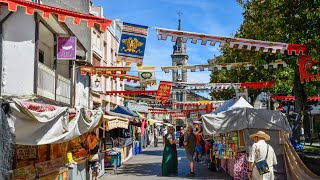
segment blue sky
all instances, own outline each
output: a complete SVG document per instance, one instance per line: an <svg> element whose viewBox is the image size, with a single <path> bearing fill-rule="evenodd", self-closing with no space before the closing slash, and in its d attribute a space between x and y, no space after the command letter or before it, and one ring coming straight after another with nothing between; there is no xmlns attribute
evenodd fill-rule
<svg viewBox="0 0 320 180"><path fill-rule="evenodd" d="M182 30L203 33L218 35L230 36L236 32L243 20L241 7L236 2L236 0L130 0L94 0L94 5L99 6L103 6L104 10L104 16L111 19L118 19L122 21L136 24L145 25L151 27L160 27L170 29L177 29L178 19L178 12L182 12ZM157 38L157 34L155 28L150 28L148 36L144 60L144 65L151 65L156 66L157 70L156 75L158 80L164 80L171 81L171 73L167 73L161 72L161 66L170 66L172 62L171 57L173 43L169 40L165 41L159 41ZM210 46L202 46L199 44L195 44L187 43L187 50L189 57L188 64L206 64L208 59L219 54L218 48ZM210 72L188 72L188 82L209 82L210 78ZM138 74L136 72L132 72L133 76Z"/></svg>

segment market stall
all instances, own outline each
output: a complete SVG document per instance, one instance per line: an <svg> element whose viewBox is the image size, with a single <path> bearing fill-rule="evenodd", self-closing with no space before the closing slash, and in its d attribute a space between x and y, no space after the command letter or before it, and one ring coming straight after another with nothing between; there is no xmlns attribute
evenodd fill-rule
<svg viewBox="0 0 320 180"><path fill-rule="evenodd" d="M138 117L130 112L125 107L121 106L117 106L113 111L107 111L106 114L109 115L113 116L117 116L117 123L111 121L107 121L111 124L116 124L117 126L108 127L108 130L105 137L106 149L106 150L110 149L106 153L110 155L106 157L106 161L105 162L107 166L111 165L109 162L113 161L110 156L118 152L119 156L120 157L116 157L121 159L119 165L128 160L132 155L134 150L133 149L133 129L132 124L137 121Z"/></svg>
<svg viewBox="0 0 320 180"><path fill-rule="evenodd" d="M215 142L213 156L221 162L221 168L223 169L236 179L247 179L247 169L248 167L246 158L249 152L249 148L252 146L253 142L249 137L249 135L254 133L261 129L271 136L271 140L267 142L274 148L279 163L274 167L275 171L275 176L278 178L286 178L284 155L283 149L285 144L284 138L292 131L285 115L278 111L265 110L249 108L242 108L240 107L214 114L207 114L202 116L204 131L204 135L212 135Z"/></svg>
<svg viewBox="0 0 320 180"><path fill-rule="evenodd" d="M76 179L82 177L86 178L89 177L88 164L88 154L86 141L88 132L95 130L103 122L102 111L96 110L87 110L82 108L72 109L65 107L59 107L45 104L41 104L14 99L12 104L10 104L11 112L8 121L16 136L16 148L12 176L16 179L25 179L25 177L37 176L41 179L62 178L62 179L71 178Z"/></svg>

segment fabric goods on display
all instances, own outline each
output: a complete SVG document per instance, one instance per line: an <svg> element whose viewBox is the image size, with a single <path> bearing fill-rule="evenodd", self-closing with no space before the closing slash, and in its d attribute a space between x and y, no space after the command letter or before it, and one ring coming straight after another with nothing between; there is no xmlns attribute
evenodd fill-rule
<svg viewBox="0 0 320 180"><path fill-rule="evenodd" d="M50 6L23 0L0 0L0 2L9 4L8 5L8 10L11 11L17 11L18 6L19 7L25 7L26 9L26 14L31 15L33 15L35 11L40 12L42 12L42 17L48 19L50 18L50 14L54 14L58 16L58 21L62 22L66 22L66 17L70 17L73 18L73 24L78 25L83 21L87 21L87 26L91 28L94 27L95 24L100 25L100 29L101 31L105 31L110 24L111 24L112 20L88 14L81 13L60 8Z"/></svg>
<svg viewBox="0 0 320 180"><path fill-rule="evenodd" d="M318 61L319 60L311 60L313 59L309 56L300 56L298 60L299 69L300 73L300 79L301 83L308 82L311 80L312 81L316 81L314 80L320 81L320 73L315 75L310 72L308 72L308 69L312 68Z"/></svg>
<svg viewBox="0 0 320 180"><path fill-rule="evenodd" d="M118 63L122 62L126 62L126 66L130 66L132 62L137 64L137 66L142 66L143 62L143 59L145 51L146 44L146 40L148 33L148 27L146 26L138 25L127 23L123 23L122 35L121 38L117 61Z"/></svg>
<svg viewBox="0 0 320 180"><path fill-rule="evenodd" d="M236 160L234 164L234 170L233 174L234 180L243 180L248 179L248 166L247 155L244 153L238 153Z"/></svg>
<svg viewBox="0 0 320 180"><path fill-rule="evenodd" d="M160 81L160 82L157 93L156 98L157 102L158 101L164 102L162 103L168 102L169 98L171 92L172 82Z"/></svg>
<svg viewBox="0 0 320 180"><path fill-rule="evenodd" d="M147 87L147 85L154 86L156 85L156 81L155 68L154 66L140 66L142 67L138 67L138 71L140 86L143 87Z"/></svg>
<svg viewBox="0 0 320 180"><path fill-rule="evenodd" d="M94 66L81 66L81 75L86 75L88 72L91 76L94 75L103 76L101 75L109 76L114 74L118 74L116 73L119 72L122 74L126 74L126 72L131 70L131 67L112 67Z"/></svg>
<svg viewBox="0 0 320 180"><path fill-rule="evenodd" d="M75 117L72 119L67 118L69 115L67 107L57 107L55 110L51 111L38 112L30 110L24 106L20 100L14 99L14 103L10 104L11 109L10 116L8 120L10 124L11 128L13 128L16 136L16 143L23 145L34 145L53 144L62 143L73 139L96 128L100 123L102 119L103 115L102 111L96 110L86 110L82 108L77 108ZM91 113L91 117L86 116L88 111Z"/></svg>
<svg viewBox="0 0 320 180"><path fill-rule="evenodd" d="M185 44L191 38L191 43L195 44L199 41L201 41L201 45L206 45L209 41L211 46L215 46L217 42L220 43L220 47L227 45L231 48L244 49L249 51L253 49L257 51L263 50L263 52L270 52L275 53L279 52L284 55L286 52L290 55L294 53L297 55L300 54L305 54L307 50L307 46L298 44L290 44L277 42L273 42L256 40L249 39L235 38L225 37L198 33L167 29L157 28L158 38L160 40L165 40L169 37L172 37L172 42L176 42L177 38L182 38L182 40Z"/></svg>

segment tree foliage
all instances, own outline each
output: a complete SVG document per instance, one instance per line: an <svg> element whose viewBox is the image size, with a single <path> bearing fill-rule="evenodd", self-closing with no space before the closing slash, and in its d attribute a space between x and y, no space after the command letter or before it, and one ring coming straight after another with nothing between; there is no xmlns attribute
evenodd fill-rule
<svg viewBox="0 0 320 180"><path fill-rule="evenodd" d="M320 59L320 0L237 0L239 4L243 7L243 14L244 20L239 30L236 33L234 37L259 40L299 44L308 44L308 55L315 59ZM211 82L245 82L274 81L278 84L273 88L269 89L272 93L286 95L290 94L296 96L298 111L302 110L305 102L306 96L317 95L320 91L319 82L313 82L303 85L300 83L299 70L297 63L298 56L294 56L284 55L279 53L275 54L268 53L234 49L226 47L221 49L222 55L216 58L216 62L220 63L243 62L249 62L255 65L257 68L248 71L241 67L230 71L225 70L212 72L211 77ZM263 64L271 62L278 59L283 59L289 66L285 68L272 69L266 70L263 69ZM216 99L228 99L234 92L231 91L222 93L213 91L212 96ZM261 92L266 90L249 90L250 96L255 96Z"/></svg>

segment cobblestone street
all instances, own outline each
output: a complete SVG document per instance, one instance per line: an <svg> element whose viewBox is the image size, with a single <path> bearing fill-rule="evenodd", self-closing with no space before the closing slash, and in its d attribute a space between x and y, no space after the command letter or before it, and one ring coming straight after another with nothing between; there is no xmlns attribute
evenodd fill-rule
<svg viewBox="0 0 320 180"><path fill-rule="evenodd" d="M106 179L110 180L115 179L133 180L156 179L188 179L184 176L189 173L189 168L187 160L185 156L185 150L182 148L178 148L178 162L179 160L178 171L179 171L177 176L167 177L161 177L161 168L162 154L163 146L159 144L160 147L149 147L143 151L139 155L135 156L124 164L121 168L118 169L118 174L114 174L114 172L109 170L101 179ZM196 163L195 168L196 177L191 179L232 179L230 176L223 172L213 172L207 169L204 163Z"/></svg>

